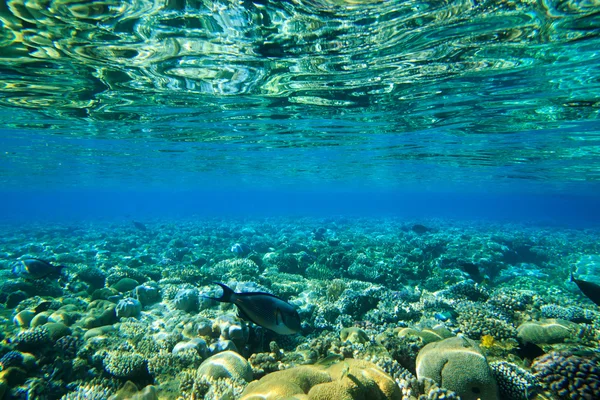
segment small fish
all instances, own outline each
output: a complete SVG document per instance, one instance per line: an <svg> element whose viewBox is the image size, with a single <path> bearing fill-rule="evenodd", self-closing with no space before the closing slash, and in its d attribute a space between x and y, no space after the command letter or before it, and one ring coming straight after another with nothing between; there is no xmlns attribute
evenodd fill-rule
<svg viewBox="0 0 600 400"><path fill-rule="evenodd" d="M426 233L430 231L431 229L423 225L419 224L416 224L411 227L411 229L412 231L420 235Z"/></svg>
<svg viewBox="0 0 600 400"><path fill-rule="evenodd" d="M444 322L457 317L458 315L456 312L452 311L447 311L443 312L438 312L434 314L434 318L436 319Z"/></svg>
<svg viewBox="0 0 600 400"><path fill-rule="evenodd" d="M244 257L251 253L252 249L247 245L243 243L235 243L231 248L231 252L232 252L237 256Z"/></svg>
<svg viewBox="0 0 600 400"><path fill-rule="evenodd" d="M462 270L464 271L469 275L471 279L477 283L481 283L485 280L486 276L482 275L480 271L478 266L476 264L469 262L464 262L459 264Z"/></svg>
<svg viewBox="0 0 600 400"><path fill-rule="evenodd" d="M133 225L139 230L144 232L147 231L147 227L143 223L136 221L132 221Z"/></svg>
<svg viewBox="0 0 600 400"><path fill-rule="evenodd" d="M34 313L37 314L48 310L52 304L52 301L43 301L37 305L34 310Z"/></svg>
<svg viewBox="0 0 600 400"><path fill-rule="evenodd" d="M237 293L227 286L221 283L213 282L218 285L224 290L222 296L218 298L203 296L203 297L221 302L232 303L236 305L238 309L240 317L281 335L288 335L298 333L301 329L301 323L299 315L293 306L282 299L269 293L257 292L241 293Z"/></svg>
<svg viewBox="0 0 600 400"><path fill-rule="evenodd" d="M51 276L59 277L61 273L61 270L66 267L59 265L54 265L44 260L31 258L33 259L28 259L20 260L12 267L12 273L17 276L28 279L38 279Z"/></svg>
<svg viewBox="0 0 600 400"><path fill-rule="evenodd" d="M581 280L574 278L573 273L571 273L571 281L575 283L584 295L597 305L600 306L600 285L592 282Z"/></svg>
<svg viewBox="0 0 600 400"><path fill-rule="evenodd" d="M335 364L344 359L344 356L343 356L339 354L330 354L327 356L317 361L315 365L326 367L329 367Z"/></svg>
<svg viewBox="0 0 600 400"><path fill-rule="evenodd" d="M350 365L346 362L344 362L343 367L341 374L340 380L345 378L350 375Z"/></svg>
<svg viewBox="0 0 600 400"><path fill-rule="evenodd" d="M529 342L521 343L516 350L516 354L522 359L532 360L545 354L543 349L537 345Z"/></svg>

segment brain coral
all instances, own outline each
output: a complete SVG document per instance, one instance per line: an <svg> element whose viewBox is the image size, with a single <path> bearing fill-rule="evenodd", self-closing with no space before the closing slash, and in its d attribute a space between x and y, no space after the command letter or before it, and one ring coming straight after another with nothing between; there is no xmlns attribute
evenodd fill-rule
<svg viewBox="0 0 600 400"><path fill-rule="evenodd" d="M197 371L197 375L206 376L215 379L223 378L236 379L242 379L248 382L252 380L253 375L251 366L246 359L237 353L230 351L224 351L207 358L200 366Z"/></svg>
<svg viewBox="0 0 600 400"><path fill-rule="evenodd" d="M314 400L352 400L359 399L382 400L394 400L403 398L400 390L392 378L376 365L364 360L348 359L327 367L318 365L297 367L269 374L257 381L251 382L243 393L240 400L280 400L292 398Z"/></svg>
<svg viewBox="0 0 600 400"><path fill-rule="evenodd" d="M463 337L455 337L428 344L419 352L416 362L416 370L418 378L429 378L433 380L441 387L454 391L464 400L474 400L478 399L495 400L499 399L497 385L486 359L474 341Z"/></svg>

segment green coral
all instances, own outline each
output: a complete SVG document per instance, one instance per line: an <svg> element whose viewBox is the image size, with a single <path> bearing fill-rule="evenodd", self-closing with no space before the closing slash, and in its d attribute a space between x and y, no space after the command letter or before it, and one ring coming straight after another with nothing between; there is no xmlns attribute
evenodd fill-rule
<svg viewBox="0 0 600 400"><path fill-rule="evenodd" d="M221 261L214 265L210 270L211 276L225 281L228 280L239 280L237 281L254 280L260 274L260 270L257 264L252 260L244 258L238 259L229 259Z"/></svg>
<svg viewBox="0 0 600 400"><path fill-rule="evenodd" d="M470 338L478 341L483 335L489 335L497 339L505 339L516 338L517 332L514 326L510 323L510 319L506 317L503 313L491 307L474 302L464 302L457 306L457 310L459 314L457 321L462 332Z"/></svg>
<svg viewBox="0 0 600 400"><path fill-rule="evenodd" d="M89 384L80 386L74 391L68 393L61 398L61 400L105 400L109 398L114 392L101 385L95 385Z"/></svg>
<svg viewBox="0 0 600 400"><path fill-rule="evenodd" d="M345 282L341 279L334 279L333 281L328 284L327 289L326 296L327 294L327 299L331 301L335 301L339 299L343 292L345 291L347 286Z"/></svg>
<svg viewBox="0 0 600 400"><path fill-rule="evenodd" d="M332 269L331 267L321 264L315 262L305 270L305 273L308 278L322 280L329 280L334 278L340 275L340 272Z"/></svg>
<svg viewBox="0 0 600 400"><path fill-rule="evenodd" d="M174 354L166 350L161 350L155 355L148 359L148 372L159 381L175 376L182 370L189 368L197 367L201 364L202 358L195 349L187 349Z"/></svg>
<svg viewBox="0 0 600 400"><path fill-rule="evenodd" d="M116 266L110 269L110 274L106 278L106 284L111 287L122 279L127 278L137 281L137 283L143 283L148 280L147 276L141 272L135 269L128 267Z"/></svg>
<svg viewBox="0 0 600 400"><path fill-rule="evenodd" d="M145 358L139 354L131 352L117 351L110 351L105 354L103 361L103 366L106 372L118 378L131 378L148 375L147 362Z"/></svg>

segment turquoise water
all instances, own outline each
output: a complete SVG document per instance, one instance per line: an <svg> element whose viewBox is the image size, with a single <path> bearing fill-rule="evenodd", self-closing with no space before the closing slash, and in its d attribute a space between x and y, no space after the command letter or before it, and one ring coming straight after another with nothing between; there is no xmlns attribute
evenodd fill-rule
<svg viewBox="0 0 600 400"><path fill-rule="evenodd" d="M5 189L40 188L49 189L187 189L346 190L471 191L596 193L598 178L598 9L594 2L342 1L239 2L235 1L51 1L6 1L0 9L0 106L2 149L0 180Z"/></svg>
<svg viewBox="0 0 600 400"><path fill-rule="evenodd" d="M600 3L596 0L541 1L229 0L4 0L0 5L0 400L102 400L129 399L284 400L280 392L310 400L331 400L327 390L347 399L596 400L600 391L600 286ZM237 293L227 296L213 282L222 282ZM446 364L456 372L441 377Z"/></svg>

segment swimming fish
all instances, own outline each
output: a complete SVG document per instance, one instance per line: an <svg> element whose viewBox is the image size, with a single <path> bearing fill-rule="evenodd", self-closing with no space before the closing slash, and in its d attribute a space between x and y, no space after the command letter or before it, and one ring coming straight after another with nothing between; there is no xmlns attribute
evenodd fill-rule
<svg viewBox="0 0 600 400"><path fill-rule="evenodd" d="M456 312L452 311L447 311L443 312L438 312L434 314L434 318L436 319L444 322L454 318L458 315Z"/></svg>
<svg viewBox="0 0 600 400"><path fill-rule="evenodd" d="M596 304L600 306L600 285L592 282L581 280L574 278L573 273L571 273L571 281L575 283L581 291L587 297Z"/></svg>
<svg viewBox="0 0 600 400"><path fill-rule="evenodd" d="M32 258L28 259L20 260L13 266L12 271L13 274L26 279L38 279L51 276L60 276L62 268L66 268L62 265L54 265L46 261L39 259Z"/></svg>
<svg viewBox="0 0 600 400"><path fill-rule="evenodd" d="M538 357L539 357L545 354L545 351L539 346L530 342L521 342L516 350L516 354L521 358L525 360L526 359L531 361Z"/></svg>
<svg viewBox="0 0 600 400"><path fill-rule="evenodd" d="M423 225L419 224L414 224L410 229L414 232L420 235L426 233L430 231L431 229Z"/></svg>
<svg viewBox="0 0 600 400"><path fill-rule="evenodd" d="M461 262L463 263L459 263L459 265L462 269L464 271L469 275L471 279L477 283L483 283L486 278L486 276L481 274L479 268L476 264L469 262Z"/></svg>
<svg viewBox="0 0 600 400"><path fill-rule="evenodd" d="M216 298L205 296L203 297L221 302L233 303L237 306L240 317L281 335L289 335L297 333L301 330L301 323L299 315L293 306L277 296L267 293L259 292L237 293L227 286L221 283L213 282L218 285L223 289L222 297Z"/></svg>
<svg viewBox="0 0 600 400"><path fill-rule="evenodd" d="M147 227L143 223L136 221L132 221L133 225L139 230L142 231L147 231Z"/></svg>
<svg viewBox="0 0 600 400"><path fill-rule="evenodd" d="M52 305L52 301L43 301L37 305L34 309L35 314L37 314L41 312L47 311L50 307Z"/></svg>
<svg viewBox="0 0 600 400"><path fill-rule="evenodd" d="M237 256L244 257L251 253L252 249L247 245L243 243L235 243L231 248L230 250Z"/></svg>

